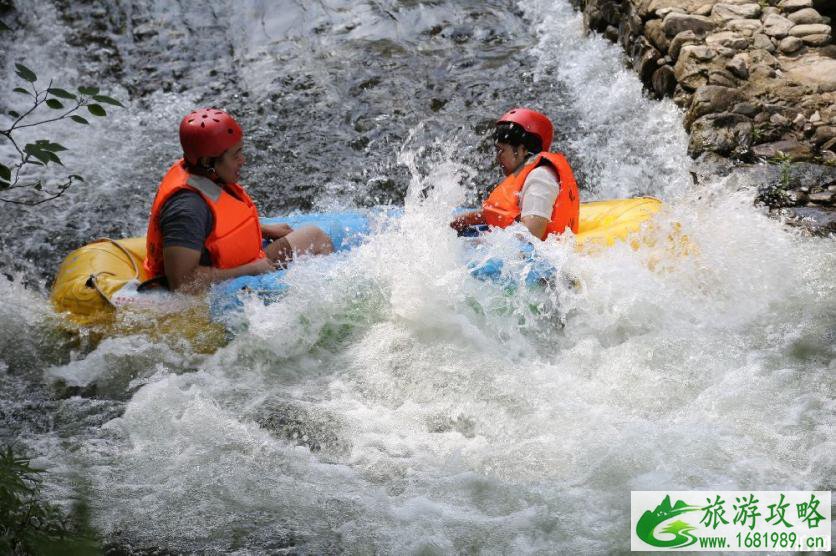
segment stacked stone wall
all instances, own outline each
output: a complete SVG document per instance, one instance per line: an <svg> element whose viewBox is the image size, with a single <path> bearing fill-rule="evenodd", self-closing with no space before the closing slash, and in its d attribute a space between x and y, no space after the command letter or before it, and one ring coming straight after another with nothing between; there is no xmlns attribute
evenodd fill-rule
<svg viewBox="0 0 836 556"><path fill-rule="evenodd" d="M781 163L800 162L836 167L836 46L831 24L836 12L836 0L571 0L583 13L586 27L621 45L629 61L651 94L659 98L670 97L685 111L683 123L690 135L688 151L694 159L706 152L745 162L764 160ZM777 195L764 195L761 199L773 206L802 205L833 206L836 196L834 184L826 183Z"/></svg>

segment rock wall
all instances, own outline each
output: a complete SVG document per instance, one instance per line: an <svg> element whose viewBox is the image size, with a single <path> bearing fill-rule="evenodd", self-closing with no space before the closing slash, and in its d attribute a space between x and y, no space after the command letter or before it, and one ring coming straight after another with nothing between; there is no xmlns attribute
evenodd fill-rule
<svg viewBox="0 0 836 556"><path fill-rule="evenodd" d="M836 46L830 20L836 15L836 0L570 0L583 14L586 27L622 45L629 61L651 94L658 98L671 97L685 112L684 125L690 134L689 154L695 158L706 152L745 162L764 160L785 164L802 161L836 170ZM759 199L773 207L813 205L832 208L836 199L836 173L823 168L821 184L794 187L783 178L779 186L782 192L764 192Z"/></svg>

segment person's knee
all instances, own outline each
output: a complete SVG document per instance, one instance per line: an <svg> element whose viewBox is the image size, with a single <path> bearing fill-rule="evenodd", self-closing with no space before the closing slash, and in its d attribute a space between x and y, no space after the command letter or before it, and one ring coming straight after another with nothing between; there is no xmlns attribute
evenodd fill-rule
<svg viewBox="0 0 836 556"><path fill-rule="evenodd" d="M327 233L317 226L306 226L296 230L287 236L295 253L303 254L324 255L333 253L333 243Z"/></svg>
<svg viewBox="0 0 836 556"><path fill-rule="evenodd" d="M333 243L330 237L325 231L320 228L316 227L316 244L315 242L317 254L328 254L333 253L334 250Z"/></svg>

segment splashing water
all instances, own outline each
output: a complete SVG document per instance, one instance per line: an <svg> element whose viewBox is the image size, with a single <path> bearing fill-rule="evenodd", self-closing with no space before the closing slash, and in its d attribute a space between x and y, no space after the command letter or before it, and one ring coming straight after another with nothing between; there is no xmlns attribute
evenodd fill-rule
<svg viewBox="0 0 836 556"><path fill-rule="evenodd" d="M300 261L287 272L289 294L269 306L251 298L244 306L247 328L210 356L138 335L111 338L92 347L46 356L37 347L17 347L12 339L50 319L43 300L16 282L0 283L8 297L20 299L3 320L4 372L12 385L10 353L31 355L15 368L41 369L48 387L59 381L89 389L82 396L49 401L53 425L14 429L51 471L51 495L59 501L87 492L94 526L111 542L188 551L408 552L599 553L627 550L630 490L830 488L834 469L833 402L836 255L832 240L799 236L751 206L751 190L735 190L719 178L693 191L679 113L670 103L647 100L636 77L620 67L618 49L597 37L582 36L580 18L564 0L537 0L520 6L532 36L517 35L512 50L523 42L530 83L516 93L521 102L532 97L560 121L558 143L587 178L586 199L652 194L667 202L638 252L623 244L599 253L577 251L572 237L536 246L537 253L562 271L561 279L539 288L510 287L474 280L463 263L467 248L447 225L451 210L473 199L475 177L486 178L478 130L466 129L466 117L484 110L442 113L457 124L439 127L436 113L413 111L397 129L402 139L387 162L376 161L371 176L403 174L403 217L387 222L352 252ZM465 48L494 22L519 18L504 4L490 4L471 28L458 8L445 3L375 2L351 6L328 2L306 14L309 22L345 21L310 44L309 65L322 63L322 44L341 43L340 33L419 51L440 48L438 35ZM264 88L272 81L257 77L269 53L294 52L292 29L255 2L271 40L248 34L242 70ZM484 253L511 261L516 231L508 228L483 238ZM334 193L369 192L366 182L347 192L333 183L307 201L329 207ZM343 95L337 80L310 85L315 93ZM406 70L422 71L423 58L393 68L396 83ZM171 120L190 100L177 94ZM472 71L489 83L495 73L484 67ZM125 126L138 133L140 123L125 115ZM688 253L674 247L687 234ZM125 174L135 170L121 163L112 171Z"/></svg>

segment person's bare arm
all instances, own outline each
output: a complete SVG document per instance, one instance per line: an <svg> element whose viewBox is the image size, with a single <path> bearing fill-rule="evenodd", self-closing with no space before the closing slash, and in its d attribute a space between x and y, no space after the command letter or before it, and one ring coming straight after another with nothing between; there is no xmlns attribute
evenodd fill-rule
<svg viewBox="0 0 836 556"><path fill-rule="evenodd" d="M262 234L265 238L272 240L280 239L293 231L293 229L290 225L282 223L275 224L261 224Z"/></svg>
<svg viewBox="0 0 836 556"><path fill-rule="evenodd" d="M190 248L174 246L163 248L163 255L166 278L172 291L191 294L202 293L210 284L244 275L254 275L272 271L276 269L276 263L265 257L244 265L228 269L221 269L199 265L201 252Z"/></svg>
<svg viewBox="0 0 836 556"><path fill-rule="evenodd" d="M460 232L470 226L486 224L482 211L474 211L462 214L456 217L450 224L451 227L457 231Z"/></svg>
<svg viewBox="0 0 836 556"><path fill-rule="evenodd" d="M539 239L544 239L547 227L550 221L546 218L540 216L530 215L528 216L522 217L520 221L531 233L533 235Z"/></svg>

